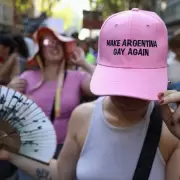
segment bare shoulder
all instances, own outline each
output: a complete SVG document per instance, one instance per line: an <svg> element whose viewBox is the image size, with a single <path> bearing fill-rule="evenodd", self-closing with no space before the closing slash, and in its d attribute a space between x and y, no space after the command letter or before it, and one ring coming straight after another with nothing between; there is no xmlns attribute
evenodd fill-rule
<svg viewBox="0 0 180 180"><path fill-rule="evenodd" d="M163 123L162 133L160 141L160 150L163 156L166 163L167 163L172 154L177 147L179 141L169 130L165 123Z"/></svg>
<svg viewBox="0 0 180 180"><path fill-rule="evenodd" d="M85 124L85 126L90 123L89 122L91 118L93 112L94 106L96 101L92 101L94 102L84 103L75 108L71 115L70 121L69 124L69 128L72 129L72 128L76 131L81 129Z"/></svg>
<svg viewBox="0 0 180 180"><path fill-rule="evenodd" d="M75 108L75 110L74 110L72 115L74 116L74 115L83 117L84 116L88 115L88 114L92 113L92 112L94 108L95 102L97 101L91 101L93 102L84 103Z"/></svg>

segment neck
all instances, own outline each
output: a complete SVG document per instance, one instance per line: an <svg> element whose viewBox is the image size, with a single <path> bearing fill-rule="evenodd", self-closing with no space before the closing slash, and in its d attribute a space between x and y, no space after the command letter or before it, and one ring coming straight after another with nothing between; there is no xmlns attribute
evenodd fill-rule
<svg viewBox="0 0 180 180"><path fill-rule="evenodd" d="M67 69L71 70L75 70L76 68L76 66L74 65L69 64L67 67Z"/></svg>
<svg viewBox="0 0 180 180"><path fill-rule="evenodd" d="M145 108L138 109L134 111L126 111L120 107L116 107L112 102L111 98L110 97L106 97L108 98L105 98L104 105L105 115L107 119L111 124L116 126L125 127L130 126L139 122L143 119L147 111L147 108L149 107L143 107Z"/></svg>

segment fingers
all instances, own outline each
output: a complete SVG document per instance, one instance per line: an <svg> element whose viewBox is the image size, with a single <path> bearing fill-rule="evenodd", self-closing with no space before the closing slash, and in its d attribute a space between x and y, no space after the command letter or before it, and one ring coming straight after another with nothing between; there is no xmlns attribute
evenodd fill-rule
<svg viewBox="0 0 180 180"><path fill-rule="evenodd" d="M74 52L74 55L75 59L79 59L79 54L76 52Z"/></svg>
<svg viewBox="0 0 180 180"><path fill-rule="evenodd" d="M169 95L177 92L179 91L173 90L169 90L165 92L164 91L164 96L168 96Z"/></svg>
<svg viewBox="0 0 180 180"><path fill-rule="evenodd" d="M26 80L22 79L18 79L20 78L16 79L18 78L12 80L12 82L7 86L9 87L16 90L21 92L25 90L23 89L25 89L27 84Z"/></svg>
<svg viewBox="0 0 180 180"><path fill-rule="evenodd" d="M74 64L75 63L76 63L75 57L72 57L70 60L70 62Z"/></svg>
<svg viewBox="0 0 180 180"><path fill-rule="evenodd" d="M78 47L73 51L75 52L73 52L76 58L78 59L84 57L85 54L84 53L83 49Z"/></svg>
<svg viewBox="0 0 180 180"><path fill-rule="evenodd" d="M19 86L25 86L27 82L25 81L27 80L20 79L17 81L12 83L15 84Z"/></svg>
<svg viewBox="0 0 180 180"><path fill-rule="evenodd" d="M18 84L25 85L26 85L27 81L26 83L26 80L22 79L19 79Z"/></svg>
<svg viewBox="0 0 180 180"><path fill-rule="evenodd" d="M24 92L25 88L25 86L17 86L14 88L16 91L23 92Z"/></svg>
<svg viewBox="0 0 180 180"><path fill-rule="evenodd" d="M173 90L171 91L167 91L160 97L161 92L158 96L158 97L161 101L161 104L165 105L166 104L172 103L176 103L180 102L180 92Z"/></svg>
<svg viewBox="0 0 180 180"><path fill-rule="evenodd" d="M4 150L0 150L0 160L10 160L10 153Z"/></svg>
<svg viewBox="0 0 180 180"><path fill-rule="evenodd" d="M158 96L161 102L161 111L163 118L165 122L168 126L172 126L176 123L180 123L180 106L178 106L176 110L172 113L172 112L169 107L168 104L171 103L179 103L180 101L180 92L173 90L171 91L167 91L164 93L160 95L160 93Z"/></svg>

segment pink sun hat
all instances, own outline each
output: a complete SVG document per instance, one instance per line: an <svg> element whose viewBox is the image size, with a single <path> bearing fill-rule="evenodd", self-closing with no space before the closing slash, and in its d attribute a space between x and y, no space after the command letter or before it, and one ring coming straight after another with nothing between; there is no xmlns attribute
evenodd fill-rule
<svg viewBox="0 0 180 180"><path fill-rule="evenodd" d="M105 95L132 97L147 100L157 100L158 93L166 91L168 82L167 71L168 34L166 26L159 16L155 12L143 11L136 8L131 10L118 13L111 16L104 22L100 32L99 41L97 66L93 75L90 86L91 90L94 94L103 96Z"/></svg>

